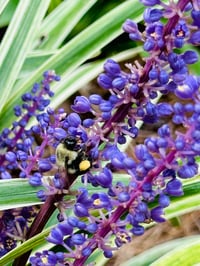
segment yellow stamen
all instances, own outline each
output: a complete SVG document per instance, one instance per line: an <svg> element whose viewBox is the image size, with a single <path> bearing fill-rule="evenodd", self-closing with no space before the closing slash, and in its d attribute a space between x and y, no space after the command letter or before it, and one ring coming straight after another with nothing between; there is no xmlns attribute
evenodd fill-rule
<svg viewBox="0 0 200 266"><path fill-rule="evenodd" d="M97 206L101 205L101 200L99 199L97 199L93 201L93 204Z"/></svg>
<svg viewBox="0 0 200 266"><path fill-rule="evenodd" d="M42 262L42 263L47 264L48 262L48 261L47 257L43 257L41 258Z"/></svg>

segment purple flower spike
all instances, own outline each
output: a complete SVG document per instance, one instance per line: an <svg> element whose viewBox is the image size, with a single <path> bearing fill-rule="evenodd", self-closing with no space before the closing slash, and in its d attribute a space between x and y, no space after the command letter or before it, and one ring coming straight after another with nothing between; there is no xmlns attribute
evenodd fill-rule
<svg viewBox="0 0 200 266"><path fill-rule="evenodd" d="M200 155L200 78L191 72L190 65L198 62L198 55L192 47L188 52L186 45L200 45L200 16L198 0L191 1L187 0L170 1L166 4L159 0L140 0L147 7L143 14L144 22L138 25L129 18L123 25L123 30L128 33L130 40L139 41L145 52L141 54L142 58L136 57L122 66L111 58L104 63L104 72L98 76L98 84L107 91L89 95L89 97L77 96L72 107L72 113L67 114L62 108L56 111L48 106L54 93L50 90L50 83L60 79L53 71L45 71L43 80L33 86L31 92L26 91L22 98L22 104L15 107L14 112L18 118L0 133L0 177L4 179L16 177L27 178L32 186L44 185L43 190L38 191L37 195L41 201L45 201L32 224L32 207L28 212L25 208L3 211L0 218L1 238L0 255L4 255L18 244L14 239L21 239L21 232L30 232L23 238L28 239L41 231L57 206L59 210L58 224L51 232L47 240L56 245L62 245L63 252L48 251L38 252L30 260L31 265L86 265L92 253L100 249L106 258L111 258L114 250L131 240L132 235L138 236L144 233L143 224L148 221L164 222L164 210L170 203L171 198L183 195L182 179L194 177L198 172L197 160ZM153 134L147 137L142 144L140 137L141 130L139 122L153 129ZM135 141L134 148L124 149L131 139ZM25 265L26 263L22 256L16 264ZM31 117L35 120L34 126L29 126ZM75 178L79 178L83 184L81 188ZM72 208L73 216L68 213L68 208ZM61 168L58 164L60 158L63 162ZM52 175L47 182L45 176ZM168 99L175 101L172 105ZM80 187L73 193L76 186ZM178 125L177 131L174 126Z"/></svg>

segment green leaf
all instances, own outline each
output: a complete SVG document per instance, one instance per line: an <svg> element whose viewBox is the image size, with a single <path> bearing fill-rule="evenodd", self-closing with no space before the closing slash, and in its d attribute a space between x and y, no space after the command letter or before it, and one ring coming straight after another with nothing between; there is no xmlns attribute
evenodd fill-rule
<svg viewBox="0 0 200 266"><path fill-rule="evenodd" d="M64 1L45 18L41 25L40 29L38 33L38 39L36 42L38 49L44 49L46 50L58 48L62 43L76 24L77 24L80 19L97 0L92 0L86 1L78 0L74 1L68 0ZM45 37L43 41L41 41L41 37Z"/></svg>
<svg viewBox="0 0 200 266"><path fill-rule="evenodd" d="M0 0L0 14L2 14L2 13L6 7L9 2L9 0Z"/></svg>
<svg viewBox="0 0 200 266"><path fill-rule="evenodd" d="M1 10L3 10L3 12L0 17L0 27L4 27L8 25L10 21L11 20L16 8L19 1L20 0L1 0L0 3Z"/></svg>
<svg viewBox="0 0 200 266"><path fill-rule="evenodd" d="M0 126L2 130L2 125L9 127L13 120L12 111L13 106L20 103L19 96L18 96L31 89L30 88L33 84L40 79L43 72L48 69L55 69L58 74L70 76L71 72L86 60L92 56L112 40L122 33L121 25L125 20L127 18L133 18L137 21L141 18L141 14L143 7L139 4L134 6L134 0L129 0L120 5L95 22L83 31L64 46L54 55L51 57L32 74L30 75L29 79L24 81L18 88L15 88L15 92L9 100L2 113L0 117Z"/></svg>
<svg viewBox="0 0 200 266"><path fill-rule="evenodd" d="M162 264L154 264L153 262L165 255L168 257L172 250L173 252L178 247L186 252L185 249L185 245L189 245L195 242L199 243L200 241L199 236L190 236L188 237L181 238L174 240L172 240L156 246L147 250L140 254L136 256L135 256L126 262L121 265L124 266L131 266L135 265L140 266L159 265L163 266L163 265L167 266L176 265L176 262L174 265L174 261L172 264L167 264L167 260L162 260ZM180 262L179 257L177 261L178 265L191 265L193 264L188 264L182 263Z"/></svg>
<svg viewBox="0 0 200 266"><path fill-rule="evenodd" d="M38 28L41 21L47 9L49 2L49 0L42 1L38 0L33 1L31 0L27 0L25 1L21 0L18 5L17 9L2 41L0 48L0 86L1 90L0 105L0 111L1 111L12 91L12 88L17 78L28 52L31 48L33 40L35 36L36 29Z"/></svg>
<svg viewBox="0 0 200 266"><path fill-rule="evenodd" d="M197 237L193 237L192 242L190 238L190 241L180 242L178 246L165 254L156 261L150 265L153 266L161 266L166 265L164 266L169 266L174 265L172 266L187 265L194 265L200 262L200 256L199 258L200 250L200 238L198 235Z"/></svg>
<svg viewBox="0 0 200 266"><path fill-rule="evenodd" d="M5 210L20 207L41 204L41 201L37 198L36 193L40 190L44 188L42 187L34 187L29 184L27 179L15 178L17 179L4 180L0 180L1 195L0 198L0 210Z"/></svg>
<svg viewBox="0 0 200 266"><path fill-rule="evenodd" d="M34 51L28 54L27 58L26 58L20 73L19 74L19 79L27 78L28 79L29 74L39 67L48 59L54 54L56 53L56 50L46 51L40 51L36 50L38 51ZM17 86L16 83L15 86ZM15 87L14 88L15 90Z"/></svg>

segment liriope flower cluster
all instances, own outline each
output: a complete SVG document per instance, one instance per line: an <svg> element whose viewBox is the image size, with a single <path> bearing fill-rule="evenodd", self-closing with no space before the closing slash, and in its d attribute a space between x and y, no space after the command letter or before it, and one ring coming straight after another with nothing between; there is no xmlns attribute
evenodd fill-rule
<svg viewBox="0 0 200 266"><path fill-rule="evenodd" d="M29 259L32 265L84 265L87 259L96 249L100 249L106 258L111 258L115 250L131 240L133 235L137 236L144 233L144 224L151 222L164 222L164 210L170 203L170 196L179 196L183 195L181 179L194 177L198 171L196 157L200 155L200 78L190 73L188 66L198 61L198 54L191 48L184 52L180 49L186 44L192 46L200 44L200 7L198 1L191 1L179 0L176 4L172 1L167 5L158 0L147 1L140 0L147 7L144 13L145 30L141 33L137 24L130 20L126 21L123 26L124 31L128 33L131 40L140 42L149 56L142 62L129 63L125 65L126 70L122 70L119 64L112 59L108 59L104 65L104 72L98 76L98 84L110 94L106 99L97 94L93 94L88 97L80 96L75 98L71 113L67 114L61 109L56 112L47 106L50 102L44 95L52 96L49 86L50 82L59 79L52 71L46 72L40 88L38 84L34 85L31 94L27 93L22 97L24 105L15 107L15 113L19 120L13 123L13 130L5 129L0 136L1 147L7 150L1 157L1 177L5 179L17 175L24 178L28 178L31 185L43 185L44 189L38 192L38 196L42 201L46 202L48 198L58 194L70 193L69 188L77 176L67 173L67 169L60 169L56 163L56 147L66 138L70 136L79 141L78 149L83 149L91 163L91 168L81 177L83 184L73 196L75 200L73 204L73 216L67 217L65 212L71 203L62 201L62 196L58 205L60 212L57 226L53 228L47 240L56 245L63 245L65 252L42 251L37 253ZM181 131L173 132L169 125L164 123L158 128L157 135L147 137L143 144L136 145L129 156L120 147L127 142L127 138L136 139L140 131L137 121L141 121L146 124L156 124L168 120L179 126ZM2 219L5 231L13 230L8 234L4 235L10 239L18 233L14 229L18 221L14 217L12 226L6 224L7 220ZM114 177L117 172L129 176L128 185L125 181L116 182ZM24 128L31 117L37 118L37 124L28 129ZM167 94L172 94L176 101L173 105L164 101ZM88 190L90 186L102 188L100 192L91 194ZM43 177L50 171L54 173L53 178L47 183ZM35 145L35 136L40 136L40 143ZM5 243L2 249L2 255L8 251ZM162 96L162 102L155 103L154 99ZM50 147L50 156L45 154L46 147ZM156 207L150 207L151 202L155 203Z"/></svg>

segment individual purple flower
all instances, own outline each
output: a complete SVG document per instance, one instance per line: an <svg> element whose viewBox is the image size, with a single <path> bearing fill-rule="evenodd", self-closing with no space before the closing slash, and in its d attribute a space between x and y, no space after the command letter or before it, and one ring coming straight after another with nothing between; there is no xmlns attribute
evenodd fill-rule
<svg viewBox="0 0 200 266"><path fill-rule="evenodd" d="M122 245L131 241L131 238L126 231L118 231L116 234L115 243L117 247L121 247Z"/></svg>
<svg viewBox="0 0 200 266"><path fill-rule="evenodd" d="M91 128L89 127L93 126L94 122L94 120L89 118L84 120L83 121L83 126L86 128Z"/></svg>
<svg viewBox="0 0 200 266"><path fill-rule="evenodd" d="M111 250L107 250L103 252L104 256L107 258L112 258L113 254Z"/></svg>
<svg viewBox="0 0 200 266"><path fill-rule="evenodd" d="M182 99L186 99L191 98L191 94L192 95L196 92L199 87L199 85L196 78L194 76L190 75L188 75L184 81L184 83L182 84L178 84L176 89L175 90L175 95L181 98Z"/></svg>
<svg viewBox="0 0 200 266"><path fill-rule="evenodd" d="M180 20L179 22L173 30L172 33L173 31L174 36L175 40L174 38L174 43L175 47L180 48L182 47L186 38L189 37L190 32L188 28L187 24L184 20Z"/></svg>
<svg viewBox="0 0 200 266"><path fill-rule="evenodd" d="M93 233L94 234L98 229L98 225L95 223L89 223L91 224L87 225L86 229L89 233Z"/></svg>
<svg viewBox="0 0 200 266"><path fill-rule="evenodd" d="M142 39L142 36L138 29L138 27L136 23L129 19L127 19L123 25L123 30L128 33L129 33L129 37L131 40L138 41Z"/></svg>
<svg viewBox="0 0 200 266"><path fill-rule="evenodd" d="M141 3L146 6L152 6L160 4L162 2L159 0L140 0Z"/></svg>
<svg viewBox="0 0 200 266"><path fill-rule="evenodd" d="M198 173L198 165L196 164L186 164L182 166L181 165L177 172L178 176L181 178L190 178L194 176Z"/></svg>
<svg viewBox="0 0 200 266"><path fill-rule="evenodd" d="M124 203L124 202L128 202L130 198L130 194L128 192L124 191L122 193L121 191L118 195L118 198L119 202Z"/></svg>
<svg viewBox="0 0 200 266"><path fill-rule="evenodd" d="M11 163L16 162L16 156L14 152L9 151L9 152L6 153L5 157L7 161Z"/></svg>
<svg viewBox="0 0 200 266"><path fill-rule="evenodd" d="M41 159L38 163L39 170L42 172L46 172L52 169L52 165L49 161L48 159Z"/></svg>
<svg viewBox="0 0 200 266"><path fill-rule="evenodd" d="M99 109L103 112L110 112L112 109L112 104L108 101L102 101L99 105Z"/></svg>
<svg viewBox="0 0 200 266"><path fill-rule="evenodd" d="M109 188L111 186L112 182L112 173L109 169L105 167L101 173L100 171L100 174L95 177L97 178L95 178L98 184L105 188Z"/></svg>
<svg viewBox="0 0 200 266"><path fill-rule="evenodd" d="M72 110L78 113L86 113L90 111L91 109L90 103L88 99L86 97L82 96L78 96L75 98L74 105L71 106Z"/></svg>
<svg viewBox="0 0 200 266"><path fill-rule="evenodd" d="M200 43L200 30L197 31L192 34L191 35L191 36L189 40L190 43L194 45L199 45Z"/></svg>
<svg viewBox="0 0 200 266"><path fill-rule="evenodd" d="M58 245L63 243L63 238L64 236L60 229L56 228L53 228L51 231L50 235L47 237L47 240L52 243Z"/></svg>
<svg viewBox="0 0 200 266"><path fill-rule="evenodd" d="M93 204L94 208L100 209L99 208L111 209L112 205L110 200L107 194L102 192L98 193L94 193L91 197L92 201L93 199Z"/></svg>
<svg viewBox="0 0 200 266"><path fill-rule="evenodd" d="M159 199L159 205L164 208L169 206L170 202L170 200L168 196L164 194L160 194Z"/></svg>
<svg viewBox="0 0 200 266"><path fill-rule="evenodd" d="M162 17L162 10L156 9L149 8L145 9L144 13L143 17L144 15L144 21L148 23L153 23L159 21Z"/></svg>
<svg viewBox="0 0 200 266"><path fill-rule="evenodd" d="M133 226L132 230L131 228L131 232L134 234L132 235L139 236L144 234L144 227L139 225L135 226Z"/></svg>
<svg viewBox="0 0 200 266"><path fill-rule="evenodd" d="M76 113L71 113L67 116L66 120L69 124L69 126L76 127L77 127L81 124L81 120L80 116Z"/></svg>
<svg viewBox="0 0 200 266"><path fill-rule="evenodd" d="M194 51L186 51L182 56L183 59L186 64L193 64L197 62L199 58L198 54Z"/></svg>
<svg viewBox="0 0 200 266"><path fill-rule="evenodd" d="M102 99L103 98L99 95L97 94L93 94L89 96L89 100L91 104L98 105L101 103Z"/></svg>
<svg viewBox="0 0 200 266"><path fill-rule="evenodd" d="M99 85L103 88L105 89L109 89L112 88L112 78L110 77L106 74L102 73L103 74L100 74L97 80Z"/></svg>
<svg viewBox="0 0 200 266"><path fill-rule="evenodd" d="M76 234L72 235L71 239L70 239L73 245L82 245L85 241L86 240L84 236L81 234Z"/></svg>
<svg viewBox="0 0 200 266"><path fill-rule="evenodd" d="M74 212L77 217L85 217L89 216L89 214L88 210L84 205L80 203L76 203L74 207Z"/></svg>
<svg viewBox="0 0 200 266"><path fill-rule="evenodd" d="M157 114L159 117L164 116L168 116L172 114L173 113L173 109L171 105L167 103L163 103L165 102L161 103L158 103L157 105L157 109L156 107Z"/></svg>
<svg viewBox="0 0 200 266"><path fill-rule="evenodd" d="M38 186L42 185L42 175L41 174L36 172L36 173L33 174L29 179L29 183L33 186Z"/></svg>
<svg viewBox="0 0 200 266"><path fill-rule="evenodd" d="M155 221L160 223L161 222L165 222L165 218L162 216L164 215L163 208L160 206L156 207L151 210L151 218Z"/></svg>
<svg viewBox="0 0 200 266"><path fill-rule="evenodd" d="M146 30L147 34L147 38L143 46L145 51L152 51L155 47L155 49L162 48L164 46L163 35L163 26L160 22L156 22L152 24L149 24Z"/></svg>
<svg viewBox="0 0 200 266"><path fill-rule="evenodd" d="M104 66L104 70L108 73L109 73L109 75L113 76L113 77L118 75L119 73L120 75L121 70L120 65L118 63L111 59L109 59L105 62Z"/></svg>
<svg viewBox="0 0 200 266"><path fill-rule="evenodd" d="M1 172L1 178L4 179L11 179L12 177L10 173L9 172L4 170L4 171Z"/></svg>
<svg viewBox="0 0 200 266"><path fill-rule="evenodd" d="M65 138L66 138L67 134L65 130L61 128L55 128L54 131L54 136L57 140L61 140Z"/></svg>
<svg viewBox="0 0 200 266"><path fill-rule="evenodd" d="M158 77L158 79L161 85L162 84L163 85L168 83L169 79L169 75L166 70L161 69L159 72Z"/></svg>
<svg viewBox="0 0 200 266"><path fill-rule="evenodd" d="M199 28L200 28L200 11L198 10L194 10L194 8L191 12L191 15L193 20L193 24Z"/></svg>
<svg viewBox="0 0 200 266"><path fill-rule="evenodd" d="M179 179L173 179L167 183L166 188L167 193L171 196L179 196L183 195L182 183L181 182Z"/></svg>
<svg viewBox="0 0 200 266"><path fill-rule="evenodd" d="M69 222L65 220L64 222L60 223L59 223L57 228L65 235L71 235L73 231L73 227L69 224Z"/></svg>
<svg viewBox="0 0 200 266"><path fill-rule="evenodd" d="M112 87L117 89L121 91L122 90L123 90L125 86L127 81L126 78L120 77L116 77L112 82Z"/></svg>

